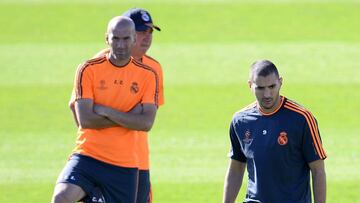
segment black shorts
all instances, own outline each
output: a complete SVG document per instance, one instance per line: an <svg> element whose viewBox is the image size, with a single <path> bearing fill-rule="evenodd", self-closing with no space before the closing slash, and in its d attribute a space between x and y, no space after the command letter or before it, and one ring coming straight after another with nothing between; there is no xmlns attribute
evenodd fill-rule
<svg viewBox="0 0 360 203"><path fill-rule="evenodd" d="M152 199L151 188L149 170L139 170L138 190L136 203L152 203ZM91 192L87 193L87 196L83 199L83 203L95 203L102 202L104 198L102 193L102 189L99 187L95 187Z"/></svg>
<svg viewBox="0 0 360 203"><path fill-rule="evenodd" d="M137 199L137 203L151 203L152 201L151 190L150 177L149 170L139 170L139 175L138 190Z"/></svg>
<svg viewBox="0 0 360 203"><path fill-rule="evenodd" d="M101 188L101 192L106 203L136 203L136 197L138 178L138 168L126 168L113 165L94 159L90 157L78 154L72 155L59 176L57 183L71 183L80 186L89 195L96 187Z"/></svg>

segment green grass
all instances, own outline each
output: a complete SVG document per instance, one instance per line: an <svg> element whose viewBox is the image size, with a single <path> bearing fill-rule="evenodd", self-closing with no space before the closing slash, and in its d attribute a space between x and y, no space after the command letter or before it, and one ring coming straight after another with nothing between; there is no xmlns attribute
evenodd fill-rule
<svg viewBox="0 0 360 203"><path fill-rule="evenodd" d="M135 6L140 6L151 10L156 23L162 26L163 30L156 39L158 43L196 43L203 42L218 43L249 42L258 41L267 42L272 41L276 42L289 41L313 41L317 42L336 41L358 42L359 37L356 31L360 26L360 22L356 19L360 19L359 4L348 2L332 2L328 4L320 3L302 3L298 1L294 3L283 3L268 1L264 3L247 2L243 3L221 3L221 1L210 3L197 2L193 3L160 2L152 3L100 3L96 4L76 2L72 3L63 1L59 3L45 3L33 4L29 3L19 4L2 4L0 10L4 18L0 18L0 27L2 31L0 38L0 43L27 43L31 42L42 43L48 42L62 44L67 42L74 43L86 43L101 42L101 38L103 38L108 19L116 15L120 15L123 11Z"/></svg>
<svg viewBox="0 0 360 203"><path fill-rule="evenodd" d="M312 111L318 120L324 145L328 155L326 162L328 187L328 202L360 202L359 186L360 176L358 172L360 165L359 136L360 71L357 60L360 56L360 5L356 0L339 1L283 0L241 1L223 0L171 1L157 0L150 3L143 1L83 1L55 1L25 0L13 1L0 1L0 61L1 65L0 84L0 202L49 202L56 179L74 145L76 131L67 103L71 90L76 66L105 46L103 36L108 19L136 5L149 9L156 22L164 31L154 34L154 44L149 53L161 62L164 69L166 103L159 111L154 128L150 133L151 155L151 171L155 202L183 203L188 202L221 202L223 181L228 161L227 154L229 149L228 126L233 113L254 100L246 84L249 65L257 59L268 58L276 63L284 79L282 93L302 104ZM244 183L237 202L243 199L246 187Z"/></svg>

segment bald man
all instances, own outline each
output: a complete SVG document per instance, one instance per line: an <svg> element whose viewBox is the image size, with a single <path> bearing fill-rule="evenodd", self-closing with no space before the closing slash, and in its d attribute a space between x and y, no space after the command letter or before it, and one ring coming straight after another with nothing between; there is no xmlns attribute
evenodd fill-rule
<svg viewBox="0 0 360 203"><path fill-rule="evenodd" d="M159 107L165 103L164 99L163 78L162 68L160 63L152 57L146 54L152 43L153 30L160 31L161 29L153 23L153 19L148 11L140 8L131 8L121 15L131 18L135 24L136 36L136 42L131 54L132 57L139 62L151 67L156 72L158 76L159 88ZM150 179L150 166L149 153L150 153L148 141L149 136L147 132L142 131L138 141L139 159L139 173L137 197L137 203L151 203L153 196L151 188ZM84 199L84 203L93 203L92 199L98 199L102 195L100 190L97 188ZM98 57L109 53L111 49L107 48L98 52L94 57ZM72 95L70 102L69 101L70 108L76 119L76 115L74 107L74 98Z"/></svg>
<svg viewBox="0 0 360 203"><path fill-rule="evenodd" d="M158 85L156 72L151 68L134 60L130 55L136 39L135 26L130 17L118 16L110 20L107 30L106 41L110 49L108 54L89 60L80 65L76 72L74 87L75 93L75 108L78 125L78 131L76 146L63 170L59 176L55 188L52 203L69 203L80 201L96 187L100 189L103 196L97 202L121 202L132 203L136 201L138 170L139 164L137 150L138 131L149 131L153 125L158 105Z"/></svg>

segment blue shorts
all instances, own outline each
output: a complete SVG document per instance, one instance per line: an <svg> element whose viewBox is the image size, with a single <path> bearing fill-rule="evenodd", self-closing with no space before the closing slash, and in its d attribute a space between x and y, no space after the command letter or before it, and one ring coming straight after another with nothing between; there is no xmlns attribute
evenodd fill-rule
<svg viewBox="0 0 360 203"><path fill-rule="evenodd" d="M149 170L139 170L139 174L138 189L137 199L137 203L151 203L152 201L151 192L150 175Z"/></svg>
<svg viewBox="0 0 360 203"><path fill-rule="evenodd" d="M149 170L139 170L139 173L138 190L136 203L152 203L151 188ZM104 198L102 193L102 189L99 187L95 187L91 192L87 193L88 195L83 199L83 203L94 203L101 202Z"/></svg>
<svg viewBox="0 0 360 203"><path fill-rule="evenodd" d="M86 193L88 194L80 201L83 203L106 203L105 201L105 197L103 195L101 188L97 187L95 187L90 193Z"/></svg>
<svg viewBox="0 0 360 203"><path fill-rule="evenodd" d="M73 154L65 166L56 183L71 183L80 186L87 194L91 194L96 187L100 188L104 199L106 203L136 203L136 198L138 175L138 168L126 168L113 165L94 159L90 157L78 154Z"/></svg>

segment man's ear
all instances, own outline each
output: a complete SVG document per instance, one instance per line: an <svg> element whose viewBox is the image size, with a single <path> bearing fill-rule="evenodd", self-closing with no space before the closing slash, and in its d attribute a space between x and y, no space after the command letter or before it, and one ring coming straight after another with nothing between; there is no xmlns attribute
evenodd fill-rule
<svg viewBox="0 0 360 203"><path fill-rule="evenodd" d="M106 44L110 45L109 44L108 37L108 33L105 33L105 40Z"/></svg>
<svg viewBox="0 0 360 203"><path fill-rule="evenodd" d="M283 80L283 79L284 78L280 77L279 76L280 86L282 86Z"/></svg>
<svg viewBox="0 0 360 203"><path fill-rule="evenodd" d="M251 88L252 82L253 81L249 80L248 81L249 88Z"/></svg>

